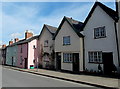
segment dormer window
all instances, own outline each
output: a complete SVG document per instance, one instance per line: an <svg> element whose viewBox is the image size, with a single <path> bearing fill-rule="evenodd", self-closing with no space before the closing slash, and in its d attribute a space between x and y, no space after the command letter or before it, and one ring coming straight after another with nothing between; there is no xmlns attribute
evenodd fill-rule
<svg viewBox="0 0 120 89"><path fill-rule="evenodd" d="M104 38L106 37L106 33L105 26L102 27L94 28L94 37L95 39Z"/></svg>

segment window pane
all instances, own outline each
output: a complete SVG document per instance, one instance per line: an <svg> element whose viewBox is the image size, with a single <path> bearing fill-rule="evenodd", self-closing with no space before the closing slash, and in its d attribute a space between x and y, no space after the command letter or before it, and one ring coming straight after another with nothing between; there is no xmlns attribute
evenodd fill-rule
<svg viewBox="0 0 120 89"><path fill-rule="evenodd" d="M94 52L94 61L97 62L97 52Z"/></svg>
<svg viewBox="0 0 120 89"><path fill-rule="evenodd" d="M70 36L66 36L68 37L63 37L63 44L65 45L70 44Z"/></svg>
<svg viewBox="0 0 120 89"><path fill-rule="evenodd" d="M94 37L95 35L94 39L95 38L105 37L106 36L105 26L103 27L94 28Z"/></svg>

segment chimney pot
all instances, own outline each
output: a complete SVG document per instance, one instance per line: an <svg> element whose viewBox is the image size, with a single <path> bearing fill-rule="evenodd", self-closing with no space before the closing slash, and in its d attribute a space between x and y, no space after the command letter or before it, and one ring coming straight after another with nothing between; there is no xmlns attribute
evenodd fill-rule
<svg viewBox="0 0 120 89"><path fill-rule="evenodd" d="M33 33L28 31L29 30L26 30L25 35L25 39L29 38L33 36Z"/></svg>
<svg viewBox="0 0 120 89"><path fill-rule="evenodd" d="M14 41L17 42L20 40L17 38L15 38Z"/></svg>
<svg viewBox="0 0 120 89"><path fill-rule="evenodd" d="M6 46L6 44L4 44L3 43L2 48L5 48Z"/></svg>
<svg viewBox="0 0 120 89"><path fill-rule="evenodd" d="M9 45L12 45L13 43L12 39L10 42L9 40Z"/></svg>

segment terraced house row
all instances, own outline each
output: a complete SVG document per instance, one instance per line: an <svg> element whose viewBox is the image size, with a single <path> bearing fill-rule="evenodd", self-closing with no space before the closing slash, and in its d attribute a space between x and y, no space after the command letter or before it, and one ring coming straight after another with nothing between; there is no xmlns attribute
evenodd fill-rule
<svg viewBox="0 0 120 89"><path fill-rule="evenodd" d="M14 43L13 41L9 41L9 45L7 46L3 45L2 54L3 60L3 64L14 66L27 69L34 67L45 68L50 69L63 70L77 72L102 72L106 74L110 74L113 72L120 73L120 19L119 21L120 14L120 3L116 2L116 11L115 11L110 8L99 2L95 2L95 3L88 15L84 23L65 16L58 27L58 28L51 26L45 24L42 29L41 33L35 37L33 33L32 33L28 31L25 32L25 38L21 40L17 39L19 38L14 39Z"/></svg>

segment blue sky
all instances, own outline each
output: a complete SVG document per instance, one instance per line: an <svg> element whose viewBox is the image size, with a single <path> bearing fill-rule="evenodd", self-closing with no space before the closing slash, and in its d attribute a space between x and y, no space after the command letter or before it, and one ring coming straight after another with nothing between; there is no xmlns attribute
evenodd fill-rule
<svg viewBox="0 0 120 89"><path fill-rule="evenodd" d="M28 30L32 31L35 35L39 34L43 26L43 24L47 24L53 26L58 27L60 23L64 16L71 17L74 19L84 22L85 19L88 14L94 3L95 2L3 2L2 5L2 27L0 26L2 28L2 32L0 32L1 35L2 33L2 43L4 44L8 44L8 41L17 37L20 39L24 38L24 33L27 29ZM114 2L104 2L104 4L111 8L115 10L115 6ZM1 44L1 39L0 42Z"/></svg>

